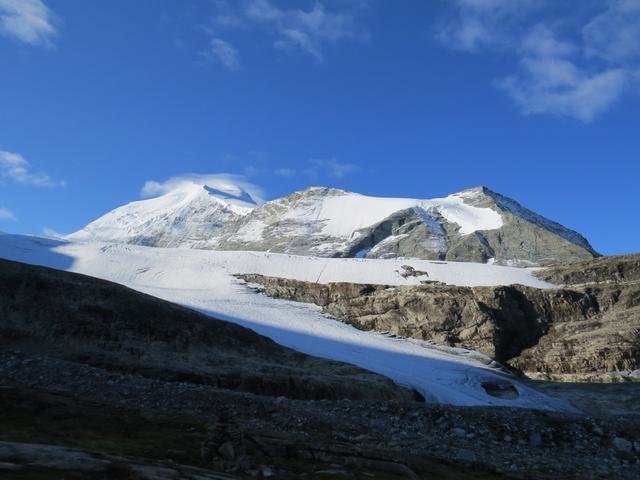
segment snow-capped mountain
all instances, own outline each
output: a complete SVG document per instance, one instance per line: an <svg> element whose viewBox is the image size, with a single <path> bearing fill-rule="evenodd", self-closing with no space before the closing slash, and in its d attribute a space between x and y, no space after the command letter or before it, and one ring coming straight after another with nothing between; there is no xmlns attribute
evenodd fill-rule
<svg viewBox="0 0 640 480"><path fill-rule="evenodd" d="M69 240L84 241L99 240L162 247L214 248L220 231L229 223L251 212L258 204L245 190L234 184L216 185L216 188L191 182L184 182L171 191L159 197L133 202L117 208L87 225L85 228L68 236Z"/></svg>
<svg viewBox="0 0 640 480"><path fill-rule="evenodd" d="M337 189L314 187L257 205L247 193L236 187L234 191L221 192L202 185L190 184L157 198L132 203L119 208L95 221L68 238L75 240L96 240L124 242L152 246L264 251L326 257L356 257L379 258L411 257L423 259L486 262L514 265L534 265L591 258L597 255L586 239L576 232L532 212L513 200L483 187L477 187L441 198L422 199L372 197Z"/></svg>
<svg viewBox="0 0 640 480"><path fill-rule="evenodd" d="M597 254L584 237L523 207L515 201L481 186L437 199L380 198L334 189L313 187L266 203L261 207L230 223L221 231L222 235L217 248L225 250L256 250L328 257L356 257L379 258L409 257L436 260L448 260L486 262L514 265L530 265L591 258Z"/></svg>

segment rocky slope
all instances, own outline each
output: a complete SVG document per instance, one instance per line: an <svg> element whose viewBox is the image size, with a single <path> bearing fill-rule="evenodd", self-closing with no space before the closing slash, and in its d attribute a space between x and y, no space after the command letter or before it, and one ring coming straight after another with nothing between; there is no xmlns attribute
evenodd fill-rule
<svg viewBox="0 0 640 480"><path fill-rule="evenodd" d="M229 224L222 234L217 249L266 251L318 256L383 258L406 257L426 259L483 262L492 261L500 264L519 265L543 264L592 258L597 255L584 237L523 207L516 202L484 187L478 187L439 199L421 200L368 197L336 189L312 188L270 202Z"/></svg>
<svg viewBox="0 0 640 480"><path fill-rule="evenodd" d="M122 286L90 277L0 259L0 346L4 349L22 349L62 360L134 374L172 381L186 381L259 394L303 398L413 398L411 393L380 376L349 365L308 356L283 347L241 326L211 318L179 306L134 291Z"/></svg>
<svg viewBox="0 0 640 480"><path fill-rule="evenodd" d="M0 476L16 479L86 479L127 478L145 480L282 478L389 479L461 479L636 478L640 471L640 437L637 416L621 415L607 408L607 415L593 418L521 409L453 407L416 402L412 394L379 376L351 366L295 353L239 326L205 317L189 310L95 278L1 260L0 275Z"/></svg>
<svg viewBox="0 0 640 480"><path fill-rule="evenodd" d="M135 202L116 209L68 237L72 240L89 241L93 240L122 242L152 246L264 251L328 257L359 257L376 258L411 257L424 259L487 262L514 265L544 264L593 258L597 254L584 237L523 207L513 200L483 187L478 187L437 199L419 199L371 197L336 189L314 187L259 205L242 189L225 192L191 182L158 198Z"/></svg>
<svg viewBox="0 0 640 480"><path fill-rule="evenodd" d="M547 281L563 280L567 283L580 283L556 289L540 289L518 285L491 287L456 287L433 282L418 286L389 287L382 285L363 285L344 283L321 284L255 275L242 275L246 281L260 285L260 289L269 296L318 304L328 313L358 328L386 332L396 336L416 338L467 348L485 353L534 377L543 377L561 380L593 380L613 381L640 377L640 283L637 278L640 267L640 254L623 257L609 257L541 270L540 276ZM406 274L420 274L409 268ZM589 279L598 281L591 283L581 283Z"/></svg>

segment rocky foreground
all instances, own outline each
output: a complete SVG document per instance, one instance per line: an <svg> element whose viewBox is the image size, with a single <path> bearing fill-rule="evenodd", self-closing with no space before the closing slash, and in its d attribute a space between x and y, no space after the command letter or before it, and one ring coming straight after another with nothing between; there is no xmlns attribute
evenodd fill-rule
<svg viewBox="0 0 640 480"><path fill-rule="evenodd" d="M589 387L628 387L626 396L605 390L580 390L580 385L553 393L575 399L585 416L505 408L466 408L427 404L413 392L362 369L293 352L239 326L216 320L105 281L45 268L0 261L0 476L15 479L97 479L362 478L397 479L401 478L464 479L638 478L640 474L640 417L636 407L640 384L593 385ZM537 385L551 392L556 384L545 382Z"/></svg>
<svg viewBox="0 0 640 480"><path fill-rule="evenodd" d="M540 289L519 285L488 287L461 287L428 281L428 273L405 266L402 274L425 278L420 286L396 286L337 283L322 284L256 275L240 276L269 296L317 304L331 315L360 329L384 332L397 336L415 338L483 352L532 378L565 381L640 381L640 254L617 257L605 257L542 269L537 273L542 279L562 286L551 289Z"/></svg>

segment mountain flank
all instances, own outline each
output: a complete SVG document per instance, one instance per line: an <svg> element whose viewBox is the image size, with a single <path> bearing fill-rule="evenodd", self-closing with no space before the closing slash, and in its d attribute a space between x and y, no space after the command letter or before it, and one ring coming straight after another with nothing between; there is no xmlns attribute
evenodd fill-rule
<svg viewBox="0 0 640 480"><path fill-rule="evenodd" d="M441 198L425 199L371 197L334 188L312 187L259 205L245 192L238 189L229 194L203 185L187 184L160 197L134 202L116 209L91 223L81 230L68 236L69 240L119 242L150 246L262 251L326 257L392 258L409 257L423 259L486 262L508 265L525 266L591 259L599 255L582 235L525 208L515 201L484 187L473 188Z"/></svg>
<svg viewBox="0 0 640 480"><path fill-rule="evenodd" d="M244 327L216 319L113 283L82 275L8 261L0 259L0 343L3 349L17 349L37 352L57 359L134 374L170 381L185 381L204 384L219 388L265 395L312 399L329 398L387 398L412 399L412 394L380 376L347 364L311 357L286 348Z"/></svg>
<svg viewBox="0 0 640 480"><path fill-rule="evenodd" d="M418 286L396 286L337 283L322 284L256 275L242 275L243 280L260 285L259 290L273 297L317 304L334 317L361 329L385 332L401 337L415 338L483 352L531 377L567 381L613 381L640 380L640 254L616 257L604 257L572 264L562 264L541 270L536 274L544 280L564 284L563 288L541 289L519 285L488 287L460 287L429 281L426 273L407 268L408 274L423 275L425 284Z"/></svg>
<svg viewBox="0 0 640 480"><path fill-rule="evenodd" d="M0 260L0 476L15 479L53 479L218 480L266 478L299 479L397 479L476 480L568 478L638 478L640 447L636 418L607 411L607 416L588 417L511 408L455 407L415 401L413 393L362 369L293 352L241 327L203 315L108 282L81 275Z"/></svg>

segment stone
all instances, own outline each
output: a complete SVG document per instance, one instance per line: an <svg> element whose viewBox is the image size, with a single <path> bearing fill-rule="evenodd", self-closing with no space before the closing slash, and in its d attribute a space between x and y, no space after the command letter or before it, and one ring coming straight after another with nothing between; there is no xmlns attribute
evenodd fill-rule
<svg viewBox="0 0 640 480"><path fill-rule="evenodd" d="M461 449L457 454L457 458L462 461L472 463L470 462L474 462L478 459L477 458L476 454L472 451L468 449Z"/></svg>
<svg viewBox="0 0 640 480"><path fill-rule="evenodd" d="M542 443L542 436L537 432L533 432L529 437L529 442L531 446L536 447L540 446Z"/></svg>
<svg viewBox="0 0 640 480"><path fill-rule="evenodd" d="M633 443L628 440L621 437L616 437L612 440L612 444L616 450L622 452L629 453L631 452L633 448Z"/></svg>
<svg viewBox="0 0 640 480"><path fill-rule="evenodd" d="M260 470L260 474L261 478L269 478L274 476L274 472L273 471L270 467L266 466L262 466Z"/></svg>
<svg viewBox="0 0 640 480"><path fill-rule="evenodd" d="M229 461L233 461L235 458L235 451L233 446L231 442L228 441L224 443L218 448L218 452L223 459Z"/></svg>

